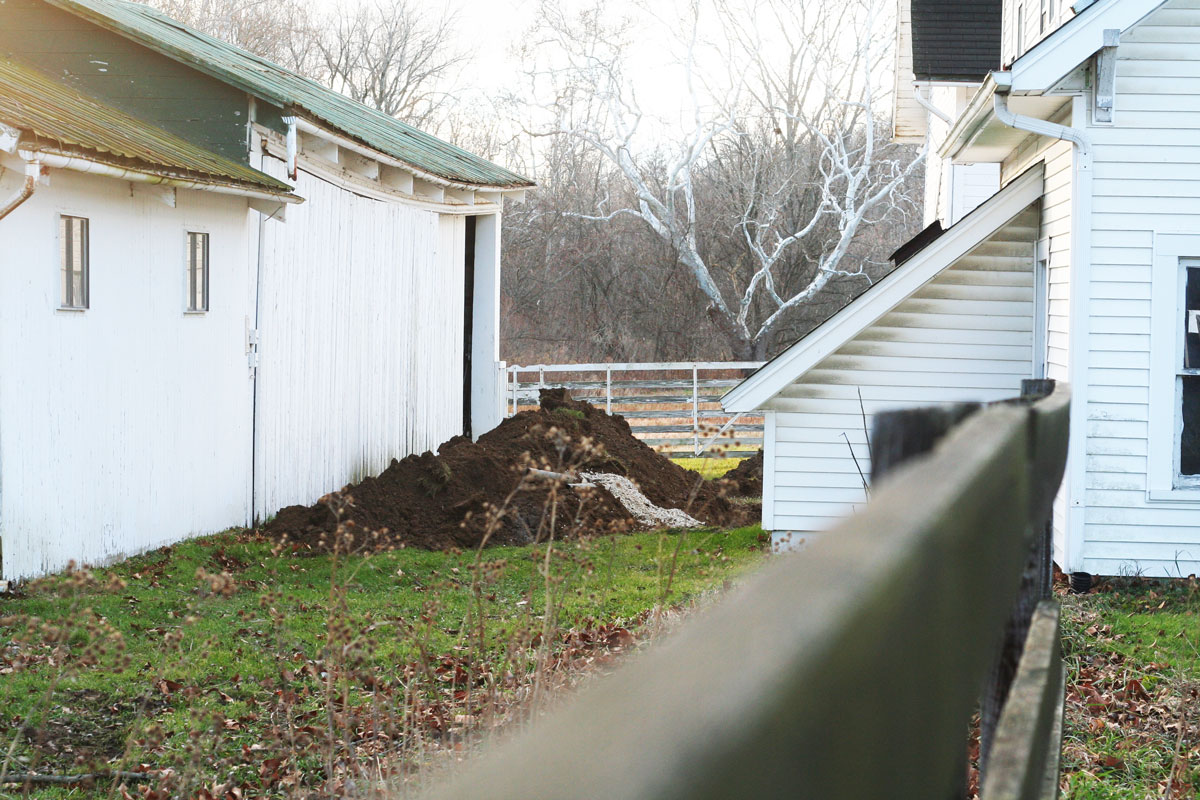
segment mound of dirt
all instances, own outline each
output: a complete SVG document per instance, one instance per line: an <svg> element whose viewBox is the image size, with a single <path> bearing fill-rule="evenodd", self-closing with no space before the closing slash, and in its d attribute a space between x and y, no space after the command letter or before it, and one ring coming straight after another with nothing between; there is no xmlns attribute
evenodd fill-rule
<svg viewBox="0 0 1200 800"><path fill-rule="evenodd" d="M724 489L673 463L634 437L625 420L570 397L564 389L543 390L539 410L520 412L474 442L464 437L453 437L437 450L395 461L379 476L367 478L311 506L284 507L262 530L268 537L292 543L298 550L330 551L340 518L351 541L342 544L356 549L387 549L401 546L440 549L477 547L486 535L489 544L525 544L545 538L552 507L556 537L605 534L640 529L641 525L604 487L571 488L552 480L529 477L528 467L576 476L580 471L613 473L630 478L654 505L682 510L708 524L726 526L748 524L748 509L733 505L723 496Z"/></svg>
<svg viewBox="0 0 1200 800"><path fill-rule="evenodd" d="M760 449L755 455L745 459L736 467L725 474L722 478L732 494L743 497L762 497L764 464L763 459L763 453Z"/></svg>

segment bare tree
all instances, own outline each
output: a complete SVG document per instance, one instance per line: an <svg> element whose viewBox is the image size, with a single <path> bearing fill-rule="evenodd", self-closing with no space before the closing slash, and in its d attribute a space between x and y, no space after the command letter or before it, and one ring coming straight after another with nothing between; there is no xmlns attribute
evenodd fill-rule
<svg viewBox="0 0 1200 800"><path fill-rule="evenodd" d="M214 37L233 44L288 69L305 73L312 70L317 30L310 20L310 12L297 0L150 0L150 5L188 26Z"/></svg>
<svg viewBox="0 0 1200 800"><path fill-rule="evenodd" d="M468 58L453 42L454 14L435 17L425 14L409 0L364 0L338 5L334 10L316 15L298 0L150 0L152 5L188 25L318 81L376 109L419 127L435 128L442 123L454 100L451 84L456 71Z"/></svg>
<svg viewBox="0 0 1200 800"><path fill-rule="evenodd" d="M553 98L545 103L556 123L555 133L580 141L603 156L627 182L632 194L630 203L616 206L609 197L587 218L609 222L627 216L640 220L676 253L707 301L708 317L727 339L735 358L763 358L777 328L840 277L870 280L869 257L850 257L863 229L904 203L923 154L890 144L881 111L890 38L878 18L878 0L855 0L833 4L810 0L792 4L784 0L724 0L711 9L725 37L714 44L701 41L701 7L694 1L687 9L680 55L690 114L686 125L668 142L648 147L639 135L650 123L626 75L624 57L629 25L606 25L599 5L573 17L549 1L542 10L541 46L553 52L531 72ZM720 161L736 162L736 170L725 170L737 214L707 221L699 190L704 176L718 174ZM743 243L743 257L722 261L714 257L731 235ZM729 69L722 77L700 68L702 50ZM772 31L772 42L763 42L764 30Z"/></svg>
<svg viewBox="0 0 1200 800"><path fill-rule="evenodd" d="M320 80L358 101L418 126L429 126L444 110L452 96L445 84L466 59L466 54L455 46L452 35L455 18L451 13L436 19L425 15L408 0L376 0L340 8L327 22L327 30L316 42L321 57Z"/></svg>

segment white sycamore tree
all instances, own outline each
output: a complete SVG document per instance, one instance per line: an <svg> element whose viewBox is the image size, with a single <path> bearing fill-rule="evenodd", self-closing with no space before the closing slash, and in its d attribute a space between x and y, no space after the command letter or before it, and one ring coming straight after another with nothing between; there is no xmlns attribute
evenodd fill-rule
<svg viewBox="0 0 1200 800"><path fill-rule="evenodd" d="M540 134L571 137L602 155L628 184L630 203L579 212L589 219L609 220L627 214L644 222L677 256L707 300L707 313L738 359L763 359L779 325L817 298L838 276L869 282L868 268L881 265L853 249L873 223L898 207L910 207L924 153L889 142L887 91L890 87L891 23L880 11L881 0L695 0L665 16L660 2L632 19L609 24L600 3L577 15L549 0L543 6L530 75L549 121ZM647 67L628 63L632 37L646 37L647 18L658 29L677 32L663 47L673 44L683 111L672 119L644 108L629 76ZM742 242L736 257L716 243L732 238ZM725 206L720 212L704 206L716 198ZM722 182L719 192L712 189L714 175Z"/></svg>

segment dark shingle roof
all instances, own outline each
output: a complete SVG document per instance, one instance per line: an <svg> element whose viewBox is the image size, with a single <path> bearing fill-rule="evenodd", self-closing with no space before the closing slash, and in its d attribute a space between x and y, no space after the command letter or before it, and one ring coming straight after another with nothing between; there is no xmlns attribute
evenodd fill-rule
<svg viewBox="0 0 1200 800"><path fill-rule="evenodd" d="M0 58L0 121L21 131L21 146L37 151L79 156L95 162L176 179L216 185L237 186L289 197L291 187L251 167L231 161L93 99L32 68L15 61Z"/></svg>
<svg viewBox="0 0 1200 800"><path fill-rule="evenodd" d="M911 0L913 73L916 80L981 82L988 72L1001 68L1002 0Z"/></svg>
<svg viewBox="0 0 1200 800"><path fill-rule="evenodd" d="M305 78L228 43L200 33L142 4L121 0L47 0L54 5L122 35L284 109L299 108L326 125L427 174L464 185L503 188L523 188L533 186L532 181Z"/></svg>

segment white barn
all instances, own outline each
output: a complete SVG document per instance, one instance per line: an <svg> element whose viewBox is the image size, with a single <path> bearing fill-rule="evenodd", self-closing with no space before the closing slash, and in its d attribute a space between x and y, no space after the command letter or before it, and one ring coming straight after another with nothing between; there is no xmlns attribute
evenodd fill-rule
<svg viewBox="0 0 1200 800"><path fill-rule="evenodd" d="M501 213L505 197L519 199L530 181L141 6L116 0L8 0L0 5L0 574L9 581L44 574L75 562L96 563L264 518L287 504L303 503L465 431L477 435L499 423L502 406L498 338Z"/></svg>
<svg viewBox="0 0 1200 800"><path fill-rule="evenodd" d="M901 0L894 134L900 141L930 141L926 212L931 227L896 253L894 272L725 396L729 411L764 410L766 421L763 526L776 534L820 532L866 499L849 446L865 468L869 462L858 397L869 416L883 409L966 400L987 401L1017 394L1022 378L1045 377L1068 383L1073 397L1068 468L1054 512L1054 556L1063 571L1085 575L1185 576L1200 572L1200 7L1198 0L1056 0Z"/></svg>

